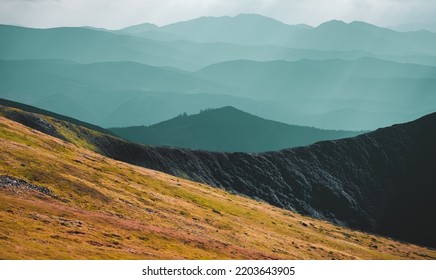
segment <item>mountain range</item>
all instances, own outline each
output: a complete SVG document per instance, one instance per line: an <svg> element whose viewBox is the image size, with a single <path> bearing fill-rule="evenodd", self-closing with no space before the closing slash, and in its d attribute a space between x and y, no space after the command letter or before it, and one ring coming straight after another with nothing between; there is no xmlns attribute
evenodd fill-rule
<svg viewBox="0 0 436 280"><path fill-rule="evenodd" d="M174 35L176 39L182 39L198 42L223 42L244 45L274 45L291 47L301 49L326 50L357 50L389 55L398 54L402 55L425 54L435 55L435 51L431 46L436 45L436 39L433 33L426 31L419 31L403 33L357 21L347 24L341 21L333 20L322 24L314 28L306 25L288 25L273 19L253 14L242 14L234 17L205 17L172 24L161 27L152 26L148 24L131 27L121 30L127 33L146 37L150 34L162 33L169 36Z"/></svg>
<svg viewBox="0 0 436 280"><path fill-rule="evenodd" d="M315 27L304 25L291 26L259 15L240 15L233 17L206 17L159 27L148 23L119 30L108 30L82 27L38 29L1 25L0 61L3 76L0 97L42 108L104 127L150 125L165 121L185 112L191 115L203 109L232 106L261 117L281 122L327 129L352 130L369 130L414 119L434 111L435 70L436 60L435 48L436 34L426 31L400 32L361 22L346 23L338 21L330 21Z"/></svg>
<svg viewBox="0 0 436 280"><path fill-rule="evenodd" d="M436 237L436 188L436 34L425 30L401 32L362 22L329 21L316 26L290 25L260 15L244 14L232 17L204 17L162 26L146 23L117 30L88 27L64 27L43 29L0 25L0 230L0 259L63 259L67 258L120 259L435 259Z"/></svg>
<svg viewBox="0 0 436 280"><path fill-rule="evenodd" d="M258 62L239 60L212 65L194 73L171 68L151 66L133 62L104 62L88 64L81 64L70 61L49 59L39 60L0 60L0 71L5 81L0 85L0 97L28 104L105 127L115 127L156 124L185 112L191 114L206 108L231 106L271 120L327 129L354 130L369 130L422 116L435 110L436 68L431 66L397 63L366 58L353 61L335 60L316 61L312 60Z"/></svg>

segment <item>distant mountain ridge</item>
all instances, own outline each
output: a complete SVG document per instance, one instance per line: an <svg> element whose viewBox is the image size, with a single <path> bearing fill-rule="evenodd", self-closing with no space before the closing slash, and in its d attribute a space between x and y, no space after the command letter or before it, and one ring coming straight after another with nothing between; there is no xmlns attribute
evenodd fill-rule
<svg viewBox="0 0 436 280"><path fill-rule="evenodd" d="M204 17L163 26L152 31L166 32L178 35L189 40L200 42L223 42L247 45L256 45L271 44L296 48L323 50L354 50L369 51L380 54L399 54L403 55L420 53L424 54L435 54L434 47L436 43L436 34L429 32L418 31L404 33L362 22L355 21L348 24L342 21L332 20L321 24L315 28L305 25L288 25L274 19L254 14L242 14L234 17ZM147 24L145 30L149 31Z"/></svg>
<svg viewBox="0 0 436 280"><path fill-rule="evenodd" d="M111 131L119 136L131 141L143 144L198 149L211 151L232 152L260 152L271 151L312 144L319 141L336 139L355 136L363 132L322 130L314 128L289 125L260 118L229 106L217 109L208 109L194 115L182 115L164 122L147 127L143 126L120 128L110 128Z"/></svg>

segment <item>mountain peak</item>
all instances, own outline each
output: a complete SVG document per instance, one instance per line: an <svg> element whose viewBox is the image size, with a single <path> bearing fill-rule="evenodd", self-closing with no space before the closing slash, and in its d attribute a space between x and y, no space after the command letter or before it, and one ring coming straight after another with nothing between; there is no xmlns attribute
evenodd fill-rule
<svg viewBox="0 0 436 280"><path fill-rule="evenodd" d="M223 106L225 107L215 108L211 108L203 110L200 111L200 114L209 113L223 113L236 112L249 115L248 114L248 113L242 111L232 106Z"/></svg>
<svg viewBox="0 0 436 280"><path fill-rule="evenodd" d="M151 31L155 30L159 28L157 25L150 23L143 23L139 24L120 29L120 31L131 33L139 33L144 32Z"/></svg>
<svg viewBox="0 0 436 280"><path fill-rule="evenodd" d="M286 24L278 20L272 18L257 14L249 13L244 13L233 16L205 16L185 21L183 21L167 25L168 27L171 26L183 24L203 22L202 23L226 23L232 22L230 23L261 24L273 24L286 25Z"/></svg>
<svg viewBox="0 0 436 280"><path fill-rule="evenodd" d="M338 20L334 19L329 21L328 21L321 24L316 28L336 27L343 27L348 25L348 24L341 20Z"/></svg>
<svg viewBox="0 0 436 280"><path fill-rule="evenodd" d="M243 14L239 14L233 17L235 19L253 20L262 21L266 21L279 23L284 24L284 23L278 20L265 16L259 14L249 13L241 13Z"/></svg>

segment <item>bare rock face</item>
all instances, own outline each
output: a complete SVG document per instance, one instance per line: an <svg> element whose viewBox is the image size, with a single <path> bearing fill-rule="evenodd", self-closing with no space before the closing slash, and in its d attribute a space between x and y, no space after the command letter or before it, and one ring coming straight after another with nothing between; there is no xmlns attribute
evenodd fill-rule
<svg viewBox="0 0 436 280"><path fill-rule="evenodd" d="M32 191L40 193L48 196L55 197L55 195L48 188L31 184L23 180L13 177L4 175L0 175L0 188L2 188L10 190L16 193L18 193L26 191Z"/></svg>

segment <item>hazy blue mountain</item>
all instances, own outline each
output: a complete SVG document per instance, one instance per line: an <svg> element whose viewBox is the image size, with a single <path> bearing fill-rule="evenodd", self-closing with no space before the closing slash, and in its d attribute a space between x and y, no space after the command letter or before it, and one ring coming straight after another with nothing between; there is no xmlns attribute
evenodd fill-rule
<svg viewBox="0 0 436 280"><path fill-rule="evenodd" d="M399 32L362 22L352 22L348 24L335 20L324 23L315 28L303 25L288 25L270 18L252 14L244 14L233 17L204 17L160 27L158 32L167 32L197 42L222 42L249 45L263 45L268 44L307 49L322 50L360 50L385 55L436 55L436 34L427 31Z"/></svg>
<svg viewBox="0 0 436 280"><path fill-rule="evenodd" d="M436 56L420 54L397 55L390 52L383 54L376 54L380 49L376 48L375 53L365 50L343 49L348 42L342 46L326 50L319 49L317 41L302 48L298 43L303 39L299 38L290 40L289 35L310 38L306 33L314 28L304 25L290 26L274 20L258 15L240 15L235 17L207 17L160 27L147 23L130 27L117 31L123 33L160 41L176 41L177 49L190 54L202 57L205 61L209 59L209 64L230 60L241 59L264 61L273 60L278 60L321 59L355 59L363 57L371 57L399 62L416 63L430 65L436 65ZM322 30L326 26L338 25L343 26L343 22L333 21L318 27ZM327 32L343 38L341 27ZM365 24L355 22L350 25L357 25L365 26ZM368 25L369 28L384 30L374 26ZM316 36L323 36L320 31ZM209 31L201 33L204 28ZM263 30L262 35L258 30ZM227 30L224 33L221 29ZM288 46L298 46L293 48Z"/></svg>
<svg viewBox="0 0 436 280"><path fill-rule="evenodd" d="M127 34L145 38L150 39L162 41L172 41L187 40L183 36L179 35L169 32L162 32L159 27L153 24L149 23L144 23L117 30L112 31L122 34Z"/></svg>
<svg viewBox="0 0 436 280"><path fill-rule="evenodd" d="M310 48L324 50L363 50L379 54L388 55L392 55L396 54L400 55L435 54L436 38L436 34L426 31L400 32L366 23L357 21L347 24L340 21L331 21L320 25L306 34L293 44L294 47Z"/></svg>
<svg viewBox="0 0 436 280"><path fill-rule="evenodd" d="M327 130L285 124L264 119L244 112L232 107L225 107L218 109L209 109L194 115L183 114L169 120L150 126L141 126L122 128L111 128L112 132L128 140L139 143L161 146L170 146L214 151L237 152L258 152L278 150L291 147L304 146L320 141L356 136L359 132Z"/></svg>
<svg viewBox="0 0 436 280"><path fill-rule="evenodd" d="M309 114L305 115L299 119L298 123L302 125L321 127L327 129L338 128L346 130L352 130L357 128L355 127L364 128L374 127L370 124L376 124L380 127L387 127L393 123L401 121L406 122L411 119L425 115L427 113L424 109L421 113L411 113L407 111L403 112L387 111L368 111L368 107L365 112L363 108L359 109L344 109L332 110L326 113L312 114L314 115ZM435 112L436 110L431 110L428 112Z"/></svg>
<svg viewBox="0 0 436 280"><path fill-rule="evenodd" d="M416 54L435 54L436 38L436 34L427 31L405 32L399 32L362 22L352 22L348 24L341 21L333 21L324 23L305 34L292 43L293 47L311 48L325 50L363 50L375 53L388 55L397 54L409 55Z"/></svg>
<svg viewBox="0 0 436 280"><path fill-rule="evenodd" d="M231 100L239 100L228 95L238 90L197 78L186 72L136 63L128 62L109 62L89 64L81 64L60 60L23 60L21 61L0 61L0 73L3 79L0 85L0 97L36 106L62 114L96 124L109 126L122 125L126 126L131 125L156 123L170 118L184 111L195 112L204 107L229 105ZM215 102L214 94L228 94ZM183 97L187 98L188 104L184 105ZM140 104L142 109L136 106ZM137 108L137 112L131 109ZM204 98L198 97L204 95Z"/></svg>
<svg viewBox="0 0 436 280"><path fill-rule="evenodd" d="M304 25L291 26L270 18L254 14L243 14L233 17L203 17L187 21L175 23L161 27L160 31L176 34L195 42L225 42L246 45L254 45L277 44L281 45L291 36L295 36L306 30L312 29L311 27Z"/></svg>
<svg viewBox="0 0 436 280"><path fill-rule="evenodd" d="M241 45L223 42L209 43L197 43L188 41L183 36L164 31L155 26L150 28L151 24L146 24L144 29L154 29L136 34L134 30L141 30L141 26L132 27L131 32L87 28L67 28L37 29L0 25L0 36L2 36L2 43L0 47L0 59L16 60L21 59L64 59L84 63L115 61L127 61L138 62L156 66L164 66L175 67L187 70L197 70L208 65L230 60L243 59L260 61L277 60L288 60L293 61L305 58L318 60L333 59L355 59L365 56L385 59L395 61L436 65L436 57L423 54L410 55L406 56L390 54L381 56L367 51L343 50L320 50L298 49L273 45L266 45L267 41L262 40L262 45ZM300 26L296 29L308 29Z"/></svg>
<svg viewBox="0 0 436 280"><path fill-rule="evenodd" d="M68 61L56 60L22 60L18 61L0 61L0 72L5 80L0 86L0 91L10 93L14 91L27 91L33 94L50 94L50 92L61 93L65 92L69 93L83 89L89 89L110 91L125 90L137 90L169 92L174 91L181 93L219 93L224 92L228 94L235 93L237 90L216 83L192 76L191 74L178 70L176 71L168 68L156 67L138 63L130 62L105 62L89 64L79 64Z"/></svg>
<svg viewBox="0 0 436 280"><path fill-rule="evenodd" d="M157 25L149 23L144 23L136 25L135 25L119 30L125 33L134 34L141 33L149 31L154 31L159 29L159 27Z"/></svg>
<svg viewBox="0 0 436 280"><path fill-rule="evenodd" d="M216 107L231 105L245 107L253 107L253 101L230 95L236 90L197 78L188 73L181 70L151 66L128 62L109 62L89 64L80 64L69 61L59 60L22 60L20 61L0 61L0 75L2 79L0 86L0 97L38 107L105 127L153 124L166 120L184 112L194 113L203 108ZM262 107L262 102L255 107Z"/></svg>
<svg viewBox="0 0 436 280"><path fill-rule="evenodd" d="M435 33L436 33L436 22L428 22L424 23L410 23L400 24L392 26L389 26L388 28L402 32L416 31L425 30Z"/></svg>
<svg viewBox="0 0 436 280"><path fill-rule="evenodd" d="M251 109L249 111L266 118L302 125L308 125L323 128L353 130L367 130L423 116L427 112L436 111L436 68L420 65L396 63L367 58L363 58L354 61L332 60L321 61L303 60L292 62L278 61L262 62L246 61L242 60L225 62L207 67L195 73L200 77L241 89L242 96L246 97L272 101L278 103L271 112L263 112ZM326 119L331 121L329 126ZM343 112L350 112L348 116ZM351 120L355 121L353 126Z"/></svg>
<svg viewBox="0 0 436 280"><path fill-rule="evenodd" d="M20 60L46 58L46 63L1 61L2 82L0 86L0 96L53 111L106 127L115 126L149 125L163 121L184 112L192 114L203 108L233 106L262 117L281 122L327 128L354 130L369 130L421 116L425 113L434 111L436 82L435 68L416 64L434 64L436 60L434 56L428 56L423 48L432 44L433 33L427 32L402 33L359 22L347 24L337 21L328 22L315 28L304 26L291 26L264 17L253 15L242 15L237 17L205 18L163 27L146 24L119 31L97 30L86 28L58 28L45 30L6 26L0 26L1 37L0 58ZM184 26L186 33L199 22L204 22L202 29L211 26L218 29L225 21L231 31L242 32L229 27L237 23L248 28L258 24L264 26L262 32L272 29L301 38L291 43L326 45L340 42L341 38L353 30L368 37L362 50L352 50L354 39L336 50L290 48L266 43L247 45L225 42L210 42L202 43L187 41L182 35L168 30ZM377 36L382 36L377 52L386 48L391 50L383 55L373 53L372 44ZM145 31L163 37L155 40L140 38ZM415 55L413 44L420 42L425 45ZM410 50L410 56L395 48L405 46ZM380 58L400 62L414 62L415 64L395 63L380 60ZM329 44L316 42L320 37L329 40ZM253 32L249 33L244 39L255 40ZM202 70L191 73L179 69L195 70L205 66ZM349 120L358 120L354 127ZM269 37L273 42L275 35Z"/></svg>
<svg viewBox="0 0 436 280"><path fill-rule="evenodd" d="M109 31L95 30L87 28L65 28L37 29L0 25L0 36L2 39L2 44L0 44L0 59L8 59L12 60L23 59L64 59L84 63L115 61L128 61L139 62L159 66L172 66L187 69L196 69L201 66L204 66L208 62L202 62L202 58L190 55L177 50L176 45L165 44L161 42L124 34L118 34Z"/></svg>
<svg viewBox="0 0 436 280"><path fill-rule="evenodd" d="M369 100L388 103L397 102L403 103L412 101L426 106L428 101L435 99L434 93L436 89L436 67L420 65L396 63L367 58L363 58L354 61L334 60L319 61L307 60L302 60L294 62L277 61L265 62L258 62L241 60L226 62L209 66L197 72L197 76L206 79L219 83L224 83L229 86L241 89L245 96L274 100L292 100L296 97L304 97L343 98Z"/></svg>
<svg viewBox="0 0 436 280"><path fill-rule="evenodd" d="M212 66L197 73L200 78L191 73L176 69L151 66L127 62L112 62L88 64L84 65L62 60L25 60L21 61L0 61L0 73L3 78L0 88L0 97L39 107L105 127L143 125L149 125L164 121L184 112L192 114L204 108L214 108L226 106L234 106L246 111L271 120L330 129L367 130L421 116L434 110L436 79L419 77L433 76L433 68L417 65L395 64L377 61L328 61L268 62L262 63L246 61L230 62ZM369 63L371 69L378 69L381 73L366 71L358 68ZM360 69L354 74L368 77L349 77L355 69ZM376 76L384 77L398 76L403 78L372 78ZM333 112L354 112L349 116ZM199 74L214 73L208 77ZM332 123L325 123L328 118ZM406 78L411 75L417 78Z"/></svg>

